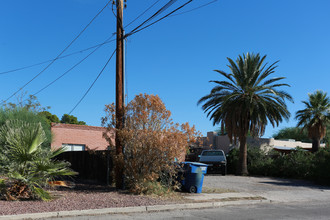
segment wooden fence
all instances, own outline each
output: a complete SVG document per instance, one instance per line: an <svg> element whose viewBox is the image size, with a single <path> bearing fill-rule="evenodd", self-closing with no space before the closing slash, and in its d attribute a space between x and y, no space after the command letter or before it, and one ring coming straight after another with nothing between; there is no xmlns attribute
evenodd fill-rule
<svg viewBox="0 0 330 220"><path fill-rule="evenodd" d="M61 154L56 157L57 160L63 160L67 161L71 163L71 169L79 173L78 176L73 177L79 179L96 181L101 183L108 184L108 185L112 183L112 177L111 172L112 174L113 161L112 159L113 151L103 150L101 151L71 151L65 152Z"/></svg>

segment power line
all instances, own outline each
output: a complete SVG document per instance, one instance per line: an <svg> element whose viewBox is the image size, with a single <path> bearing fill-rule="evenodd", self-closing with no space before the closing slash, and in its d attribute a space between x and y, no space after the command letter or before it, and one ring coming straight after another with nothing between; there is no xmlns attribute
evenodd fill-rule
<svg viewBox="0 0 330 220"><path fill-rule="evenodd" d="M115 49L110 57L98 75L91 85L82 97L78 102L68 114L70 115L82 101L86 96L92 88L105 69L112 58L116 51L116 49Z"/></svg>
<svg viewBox="0 0 330 220"><path fill-rule="evenodd" d="M79 51L74 52L63 56L58 57L57 59L53 59L44 61L34 64L18 68L2 72L0 72L0 76L1 75L5 74L22 70L30 68L37 66L57 60L69 57L70 56L77 54L82 53L84 52L95 48L112 42L116 40L114 38L113 40L109 40L104 42L100 44L95 45L91 47L83 49ZM112 34L110 38L111 39L115 34Z"/></svg>
<svg viewBox="0 0 330 220"><path fill-rule="evenodd" d="M125 28L129 26L142 16L147 12L161 0L158 0L155 2L149 7L138 16L130 22L123 28Z"/></svg>
<svg viewBox="0 0 330 220"><path fill-rule="evenodd" d="M164 11L176 2L178 0L171 0L167 3L155 13L150 17L143 22L131 31L132 33L137 30L145 24L149 22Z"/></svg>
<svg viewBox="0 0 330 220"><path fill-rule="evenodd" d="M114 51L107 62L104 66L103 68L94 81L82 97L74 107L69 113L69 115L71 114L82 101L86 96L94 85L95 83L103 72L106 67L112 58L115 52L116 52L116 48ZM131 31L129 35L132 35L148 27L149 27L154 24L162 20L179 10L187 5L193 1L194 0L189 0L189 1L182 5L166 15L154 22L140 29L135 28L136 31L132 33ZM146 20L150 20L150 18L155 16L153 15L148 19ZM142 25L146 23L147 22L143 22ZM141 25L137 26L140 27L141 27ZM126 38L126 35L123 37Z"/></svg>
<svg viewBox="0 0 330 220"><path fill-rule="evenodd" d="M124 36L126 37L130 36L143 30L166 18L167 17L168 17L177 11L181 9L192 2L194 0L189 0L189 1L177 8L161 18L150 24L139 29L136 28Z"/></svg>
<svg viewBox="0 0 330 220"><path fill-rule="evenodd" d="M170 17L176 16L188 13L199 9L205 7L218 1L219 0L214 0L212 1L197 7L190 10L189 10L179 13L171 15Z"/></svg>
<svg viewBox="0 0 330 220"><path fill-rule="evenodd" d="M35 93L33 94L34 96L41 92L53 84L67 74L84 61L90 56L94 53L105 44L98 44L100 45L96 48L81 60L61 75L51 82ZM111 36L109 40L108 38L105 42L109 41L112 37Z"/></svg>
<svg viewBox="0 0 330 220"><path fill-rule="evenodd" d="M26 83L10 96L5 100L1 102L4 103L8 101L8 100L14 96L20 91L33 81L49 68L68 48L79 38L82 34L90 25L103 11L109 4L112 1L110 0L93 18L84 28L69 44L56 58L41 71L30 80Z"/></svg>
<svg viewBox="0 0 330 220"><path fill-rule="evenodd" d="M29 65L14 69L6 71L0 72L0 75L6 74L8 73L15 72L26 69L41 65L47 63L48 63L53 61L57 59L50 59L52 60L48 60L40 62L35 64ZM90 50L97 47L101 45L107 44L116 40L111 40L109 41L103 42L102 44L98 44L91 47L74 52L63 56L58 57L57 60L61 59L66 58L73 55L85 52L86 51ZM180 15L194 11L207 6L214 3L218 1L219 0L214 0L212 1L187 11L175 14L170 15L169 17L177 16ZM125 25L124 29L125 28L129 26L138 19L142 16L160 1L161 0L158 0L154 3L144 11L138 16L126 25ZM113 35L116 33L112 34Z"/></svg>

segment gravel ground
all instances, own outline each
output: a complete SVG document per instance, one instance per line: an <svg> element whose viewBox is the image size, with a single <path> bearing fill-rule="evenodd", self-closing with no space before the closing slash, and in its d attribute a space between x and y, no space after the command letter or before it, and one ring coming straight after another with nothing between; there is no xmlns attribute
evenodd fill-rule
<svg viewBox="0 0 330 220"><path fill-rule="evenodd" d="M60 211L80 210L89 209L95 209L119 207L141 206L158 205L167 204L175 202L168 199L145 196L127 194L125 191L116 191L115 188L99 185L92 185L84 183L80 183L71 189L64 188L58 189L52 192L59 197L58 198L48 202L40 201L0 201L0 215L11 215L29 213L51 212Z"/></svg>

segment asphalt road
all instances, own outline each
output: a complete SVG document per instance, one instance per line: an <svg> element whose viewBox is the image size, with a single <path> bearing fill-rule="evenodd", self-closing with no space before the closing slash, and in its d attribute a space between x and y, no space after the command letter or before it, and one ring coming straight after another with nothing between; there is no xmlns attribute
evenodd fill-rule
<svg viewBox="0 0 330 220"><path fill-rule="evenodd" d="M232 206L227 205L223 207L210 209L178 210L174 211L124 214L115 214L100 216L87 216L64 218L57 218L63 220L67 220L106 219L185 219L189 220L200 219L232 219L236 220L255 219L268 219L272 220L283 219L330 219L330 188L321 186L315 185L307 181L282 179L276 178L252 177L246 177L209 175L205 177L203 187L212 188L227 189L239 192L248 193L255 196L262 196L268 200L258 204L250 205L243 204Z"/></svg>
<svg viewBox="0 0 330 220"><path fill-rule="evenodd" d="M131 219L142 220L146 219L147 220L161 219L168 220L172 219L193 220L205 219L230 220L277 220L281 219L290 220L303 220L311 219L326 220L330 219L330 203L326 202L320 202L311 204L307 202L302 203L289 204L285 203L263 203L255 205L245 205L227 206L218 208L210 209L181 210L161 212L143 213L120 214L116 214L100 216L88 216L64 218L58 218L64 220L105 220L110 219L127 220Z"/></svg>

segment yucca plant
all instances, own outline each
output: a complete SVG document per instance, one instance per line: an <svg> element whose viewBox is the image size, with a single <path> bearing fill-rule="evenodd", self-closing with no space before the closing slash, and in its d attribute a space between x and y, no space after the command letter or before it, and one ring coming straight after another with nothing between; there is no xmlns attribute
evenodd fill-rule
<svg viewBox="0 0 330 220"><path fill-rule="evenodd" d="M0 129L0 143L2 143L0 154L2 154L0 165L0 175L6 176L5 183L6 187L4 196L6 200L29 199L35 199L50 200L51 196L44 188L48 185L50 181L53 181L55 177L71 175L75 175L76 173L69 169L69 163L62 161L58 161L53 158L64 151L60 149L53 151L41 147L44 141L46 140L44 131L40 123L30 123L18 120L8 120Z"/></svg>

